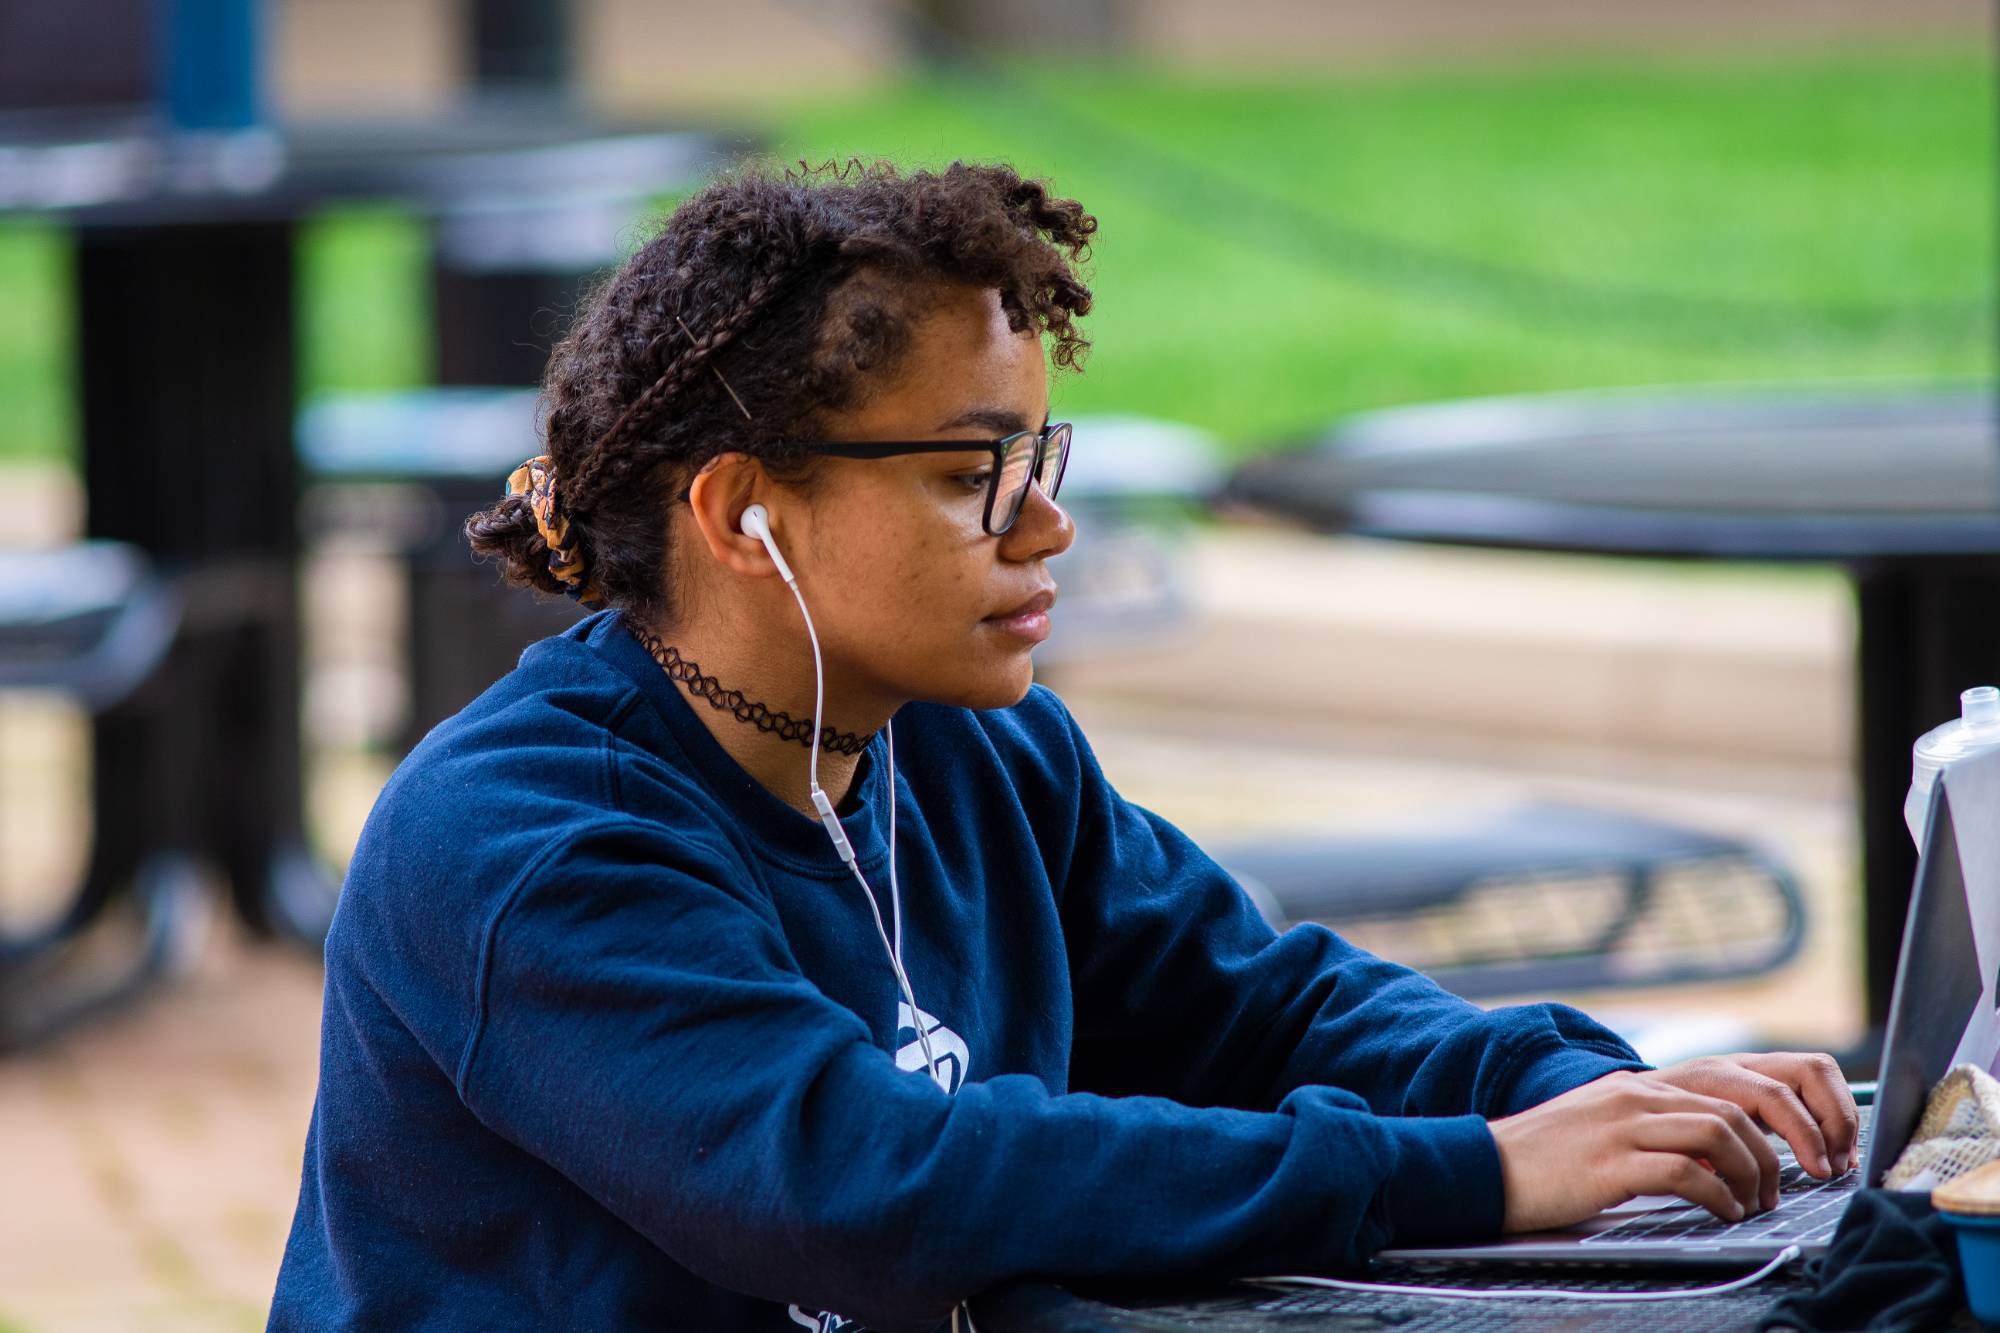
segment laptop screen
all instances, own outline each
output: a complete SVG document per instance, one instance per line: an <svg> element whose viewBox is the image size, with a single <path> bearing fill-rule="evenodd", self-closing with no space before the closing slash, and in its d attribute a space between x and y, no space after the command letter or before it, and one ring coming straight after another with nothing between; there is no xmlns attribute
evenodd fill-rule
<svg viewBox="0 0 2000 1333"><path fill-rule="evenodd" d="M2000 885L1993 882L1989 831L2000 822L2000 753L1953 766L1933 792L1930 821L1922 849L1898 966L1880 1073L1872 1131L1864 1165L1865 1184L1878 1187L1915 1131L1930 1090L1957 1061L1972 1060L1991 1069L2000 1037L1979 941L2000 913ZM1988 941L1988 955L2000 941Z"/></svg>

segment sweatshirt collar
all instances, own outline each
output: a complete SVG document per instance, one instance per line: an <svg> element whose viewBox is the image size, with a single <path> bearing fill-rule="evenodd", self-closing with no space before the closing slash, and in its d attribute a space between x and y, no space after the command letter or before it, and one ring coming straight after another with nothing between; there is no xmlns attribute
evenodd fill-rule
<svg viewBox="0 0 2000 1333"><path fill-rule="evenodd" d="M806 873L848 874L820 823L773 795L726 752L698 717L680 685L671 679L629 629L620 610L607 610L587 618L569 631L631 679L662 720L673 743L705 788L737 819L753 844ZM888 788L884 737L878 732L863 750L842 826L863 867L883 857ZM810 758L802 745L797 756L802 770Z"/></svg>

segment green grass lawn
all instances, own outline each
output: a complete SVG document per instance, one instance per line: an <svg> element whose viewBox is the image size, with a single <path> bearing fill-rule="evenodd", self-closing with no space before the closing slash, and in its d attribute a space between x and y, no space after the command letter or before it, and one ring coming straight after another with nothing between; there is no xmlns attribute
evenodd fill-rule
<svg viewBox="0 0 2000 1333"><path fill-rule="evenodd" d="M1017 66L1002 75L922 79L856 97L746 104L718 115L761 133L775 159L887 156L912 166L1001 157L1084 201L1102 224L1090 271L1098 305L1086 325L1096 345L1085 375L1058 383L1059 411L1134 410L1194 421L1247 448L1358 408L1463 395L1574 386L1762 379L1957 378L1992 374L1993 59L1969 45L1570 59L1339 74L1205 75L1097 65ZM425 378L423 236L407 218L355 213L316 225L302 265L306 389L422 383ZM46 229L0 227L0 371L0 454L48 456L68 449L61 244Z"/></svg>

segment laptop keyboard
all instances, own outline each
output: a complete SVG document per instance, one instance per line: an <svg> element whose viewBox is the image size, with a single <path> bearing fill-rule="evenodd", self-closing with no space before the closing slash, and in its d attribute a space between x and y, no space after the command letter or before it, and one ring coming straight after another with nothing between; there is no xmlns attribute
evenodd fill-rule
<svg viewBox="0 0 2000 1333"><path fill-rule="evenodd" d="M1698 1242L1757 1240L1767 1239L1787 1243L1823 1243L1831 1238L1850 1197L1862 1186L1860 1164L1867 1141L1871 1108L1862 1107L1861 1131L1852 1155L1854 1168L1825 1182L1805 1173L1786 1144L1774 1140L1781 1166L1779 1199L1777 1207L1739 1222L1723 1222L1704 1209L1690 1205L1672 1205L1637 1214L1606 1230L1580 1239L1580 1245L1609 1246L1637 1243L1654 1244L1684 1240Z"/></svg>

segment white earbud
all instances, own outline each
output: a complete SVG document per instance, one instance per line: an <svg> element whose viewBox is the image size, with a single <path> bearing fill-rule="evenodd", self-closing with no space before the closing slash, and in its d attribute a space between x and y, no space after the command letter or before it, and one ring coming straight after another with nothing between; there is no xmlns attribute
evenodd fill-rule
<svg viewBox="0 0 2000 1333"><path fill-rule="evenodd" d="M788 584L795 584L795 576L778 547L769 526L769 515L765 507L760 504L753 504L744 511L740 523L741 532L756 538L762 543L784 581Z"/></svg>

